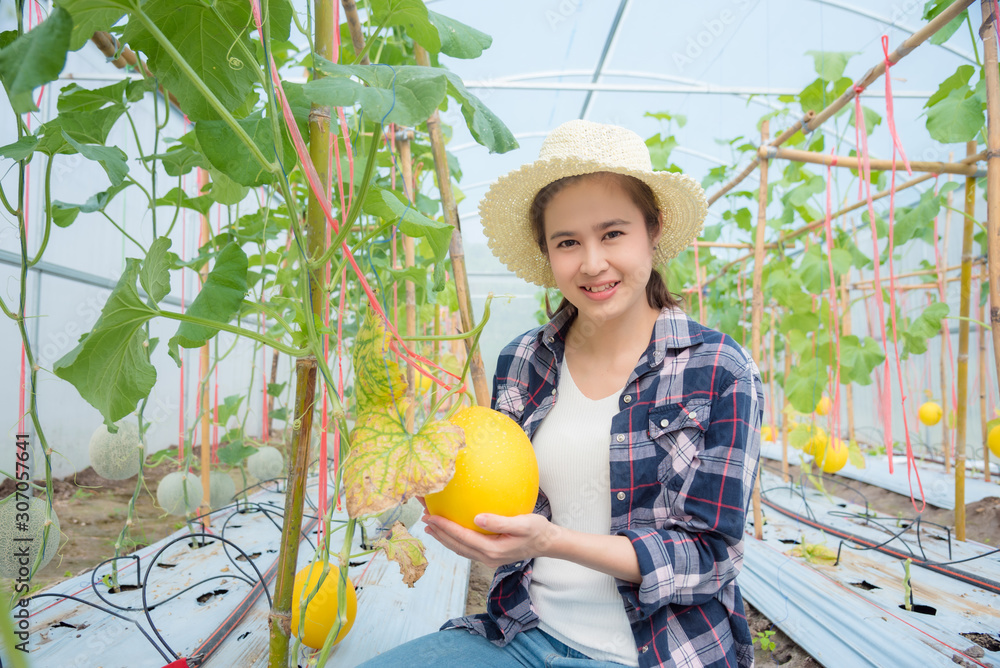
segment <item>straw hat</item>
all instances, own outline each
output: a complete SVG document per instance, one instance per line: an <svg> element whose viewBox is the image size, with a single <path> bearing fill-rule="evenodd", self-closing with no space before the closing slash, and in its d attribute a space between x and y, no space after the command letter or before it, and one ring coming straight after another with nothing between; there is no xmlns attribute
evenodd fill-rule
<svg viewBox="0 0 1000 668"><path fill-rule="evenodd" d="M490 249L507 268L526 281L545 287L555 287L555 281L547 259L539 249L530 228L529 211L536 194L547 185L564 177L599 172L612 172L636 177L650 186L663 214L663 233L654 254L654 266L659 266L680 253L700 234L707 208L704 190L695 180L685 175L663 171L653 172L648 149L640 136L625 128L582 120L573 120L560 125L547 136L541 147L538 160L514 170L495 181L480 202L479 211Z"/></svg>

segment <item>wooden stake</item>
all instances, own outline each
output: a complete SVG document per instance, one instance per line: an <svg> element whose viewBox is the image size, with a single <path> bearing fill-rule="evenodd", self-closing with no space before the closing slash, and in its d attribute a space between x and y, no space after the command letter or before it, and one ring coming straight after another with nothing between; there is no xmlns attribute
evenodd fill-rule
<svg viewBox="0 0 1000 668"><path fill-rule="evenodd" d="M785 482L790 482L790 478L788 457L788 446L789 428L786 410L790 405L787 395L783 394L782 425L782 475ZM791 371L792 353L789 346L786 344L784 355L784 378L787 379Z"/></svg>
<svg viewBox="0 0 1000 668"><path fill-rule="evenodd" d="M942 320L941 335L940 376L942 397L941 401L944 407L945 417L942 421L942 434L943 438L942 447L945 465L945 473L951 475L951 430L948 416L952 408L951 395L948 390L948 365L949 359L945 345L946 337L950 338L948 321ZM942 266L947 260L948 241L953 203L953 191L949 191L946 197L947 207L945 213L941 255L942 259ZM947 304L945 271L939 273L939 301ZM948 153L951 160L952 153Z"/></svg>
<svg viewBox="0 0 1000 668"><path fill-rule="evenodd" d="M987 0L982 0L983 23L980 32L984 47L984 74L986 81L988 127L987 140L988 147L987 172L987 236L988 242L990 319L997 376L1000 380L1000 82L998 78L998 59L993 4Z"/></svg>
<svg viewBox="0 0 1000 668"><path fill-rule="evenodd" d="M965 507L965 475L968 398L968 371L969 323L971 287L972 252L974 225L976 179L971 177L966 179L965 188L965 211L962 258L959 335L959 348L957 362L957 384L958 416L956 428L955 461L955 510L956 540L965 541L966 518ZM972 154L976 148L976 141L969 141L967 145L967 151Z"/></svg>
<svg viewBox="0 0 1000 668"><path fill-rule="evenodd" d="M291 609L301 530L306 484L310 459L312 424L316 406L316 382L318 363L314 355L296 360L296 387L292 420L294 425L288 458L288 474L274 593L269 620L269 668L287 668L291 633ZM309 146L310 158L319 178L319 183L325 185L330 177L330 108L312 104L309 115ZM334 61L334 30L340 30L334 22L334 0L314 0L315 26L315 49L319 56ZM319 257L326 249L327 219L320 203L310 188L306 216L306 257ZM297 287L309 292L313 318L320 320L328 296L320 274L314 277L310 272L309 285ZM320 465L328 466L324 460Z"/></svg>
<svg viewBox="0 0 1000 668"><path fill-rule="evenodd" d="M210 361L209 345L207 341L200 349L199 367L199 401L201 417L200 421L201 433L200 441L201 445L200 459L201 467L201 478L203 493L202 503L199 512L202 514L210 512L210 483L211 461L209 392L208 386ZM204 246L210 238L211 230L207 214L202 214L201 219L199 247ZM207 170L198 168L198 175L199 191L203 191L209 180ZM204 286L209 273L209 267L207 261L200 270L201 285Z"/></svg>
<svg viewBox="0 0 1000 668"><path fill-rule="evenodd" d="M451 179L438 110L435 110L427 121L435 167L445 219L453 228L450 250L463 332L468 333L475 327L461 232L456 203L451 185ZM491 401L491 391L487 380L480 350L472 348L472 338L464 339L467 354L471 357L470 369L476 401L481 406L489 406ZM426 67L430 65L429 56L421 46L414 45L414 54L418 65Z"/></svg>
<svg viewBox="0 0 1000 668"><path fill-rule="evenodd" d="M765 146L758 150L758 156L774 159L785 159L800 162L859 170L862 165L863 156L838 156L822 153L812 152L795 149L775 148ZM915 172L926 172L934 174L946 173L973 176L977 173L979 168L973 164L918 161L909 161L910 169ZM905 167L901 161L894 162L890 160L873 158L869 160L872 171L891 171L894 167L898 171L905 171Z"/></svg>
<svg viewBox="0 0 1000 668"><path fill-rule="evenodd" d="M763 156L760 161L760 182L758 216L755 237L754 262L752 293L752 331L751 335L752 355L755 360L760 360L762 338L761 325L763 305L762 275L763 271L764 245L766 226L766 212L768 201L767 179L768 175L768 160ZM760 475L758 471L753 492L753 509L755 537L759 540L763 538L763 522L760 493ZM765 119L762 123L761 132L761 146L768 142L769 120Z"/></svg>
<svg viewBox="0 0 1000 668"><path fill-rule="evenodd" d="M411 142L413 135L412 129L400 133L399 144L401 174L407 196L412 205L415 201L415 182L412 167ZM407 279L405 283L405 322L407 337L416 337L416 311L415 284ZM412 365L408 364L406 370L408 406L406 412L406 427L409 432L413 432L415 416L416 394L416 373ZM405 267L408 269L415 266L415 242L413 237L404 234L403 238Z"/></svg>
<svg viewBox="0 0 1000 668"><path fill-rule="evenodd" d="M990 451L988 445L987 387L989 386L989 380L987 376L987 349L986 338L987 328L983 324L985 320L985 306L978 296L981 292L977 292L978 311L979 348L979 370L980 414L983 453L984 469L984 482L991 482L990 459ZM980 272L981 283L988 281L988 267L983 263Z"/></svg>

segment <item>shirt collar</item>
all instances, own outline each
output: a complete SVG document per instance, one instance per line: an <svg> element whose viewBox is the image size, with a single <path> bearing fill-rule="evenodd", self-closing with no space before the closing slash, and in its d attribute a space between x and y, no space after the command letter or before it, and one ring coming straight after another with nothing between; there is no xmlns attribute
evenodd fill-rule
<svg viewBox="0 0 1000 668"><path fill-rule="evenodd" d="M684 349L703 342L703 332L706 328L679 309L665 307L661 311L655 323L652 338L645 354L646 359L650 360L651 366L656 366L664 359L667 350L675 350ZM539 330L539 341L553 352L557 360L561 360L568 331L578 311L573 305L568 305Z"/></svg>

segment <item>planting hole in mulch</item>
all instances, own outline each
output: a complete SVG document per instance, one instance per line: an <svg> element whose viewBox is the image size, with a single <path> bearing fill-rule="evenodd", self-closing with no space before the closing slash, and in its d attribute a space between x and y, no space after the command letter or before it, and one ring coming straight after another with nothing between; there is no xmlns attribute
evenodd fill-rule
<svg viewBox="0 0 1000 668"><path fill-rule="evenodd" d="M162 568L166 569L175 568L177 564L173 564L162 562L156 564L156 566Z"/></svg>
<svg viewBox="0 0 1000 668"><path fill-rule="evenodd" d="M116 587L109 587L107 591L108 594L116 594L121 592L125 592L137 590L141 588L140 586L136 585L127 584L123 584Z"/></svg>
<svg viewBox="0 0 1000 668"><path fill-rule="evenodd" d="M790 544L799 545L800 541L793 539L780 539L780 542L784 544Z"/></svg>
<svg viewBox="0 0 1000 668"><path fill-rule="evenodd" d="M935 607L922 604L912 604L910 612L933 616L935 616L937 611ZM906 610L904 603L897 606L901 609Z"/></svg>
<svg viewBox="0 0 1000 668"><path fill-rule="evenodd" d="M989 634L973 632L966 633L959 633L964 637L976 643L976 644L989 651L1000 651L1000 639Z"/></svg>
<svg viewBox="0 0 1000 668"><path fill-rule="evenodd" d="M203 605L216 596L220 597L229 591L226 589L217 589L211 592L208 592L197 597L197 602Z"/></svg>
<svg viewBox="0 0 1000 668"><path fill-rule="evenodd" d="M200 541L194 540L187 542L187 545L193 549L199 549L206 546L210 544L211 541L207 540L202 540Z"/></svg>
<svg viewBox="0 0 1000 668"><path fill-rule="evenodd" d="M237 561L247 561L247 558L251 559L256 559L261 556L261 552L257 551L247 556L241 554L235 557Z"/></svg>
<svg viewBox="0 0 1000 668"><path fill-rule="evenodd" d="M848 583L852 586L868 591L873 590L880 589L880 587L872 584L866 581L867 580L863 580L859 582Z"/></svg>

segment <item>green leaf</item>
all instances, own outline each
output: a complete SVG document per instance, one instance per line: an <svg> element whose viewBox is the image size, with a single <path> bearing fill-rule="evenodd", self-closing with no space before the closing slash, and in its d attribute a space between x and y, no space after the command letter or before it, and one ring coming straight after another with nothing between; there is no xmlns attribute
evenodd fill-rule
<svg viewBox="0 0 1000 668"><path fill-rule="evenodd" d="M287 407L282 407L269 412L269 417L274 420L287 421Z"/></svg>
<svg viewBox="0 0 1000 668"><path fill-rule="evenodd" d="M24 160L30 157L38 144L38 138L32 135L27 135L13 143L0 147L0 156L16 161Z"/></svg>
<svg viewBox="0 0 1000 668"><path fill-rule="evenodd" d="M348 513L352 517L382 512L403 503L412 496L422 496L443 489L454 473L454 463L460 448L465 444L462 429L447 421L441 420L428 421L416 434L409 434L393 406L384 404L360 415L351 436L351 451L343 466L343 480L345 488Z"/></svg>
<svg viewBox="0 0 1000 668"><path fill-rule="evenodd" d="M208 193L215 201L223 205L228 206L239 204L247 195L249 191L248 187L241 185L222 172L210 167L209 172L211 179L211 186Z"/></svg>
<svg viewBox="0 0 1000 668"><path fill-rule="evenodd" d="M144 0L140 11L153 22L226 109L235 110L241 107L257 81L258 64L253 60L253 44L246 29L251 23L250 4L242 0L217 0L209 4L198 0ZM134 14L126 25L124 39L133 48L146 54L148 66L167 90L174 94L188 118L194 121L219 118L217 113L180 67Z"/></svg>
<svg viewBox="0 0 1000 668"><path fill-rule="evenodd" d="M256 452L257 448L245 445L242 440L238 439L230 442L223 447L218 448L217 453L220 462L231 466L235 466L239 464L248 457Z"/></svg>
<svg viewBox="0 0 1000 668"><path fill-rule="evenodd" d="M901 357L911 354L921 354L927 351L927 340L936 337L941 331L941 321L950 311L949 305L941 302L933 302L910 325L905 331L901 332L904 343L904 350Z"/></svg>
<svg viewBox="0 0 1000 668"><path fill-rule="evenodd" d="M123 182L91 196L83 205L65 203L57 200L52 202L54 222L61 227L67 226L75 220L77 213L91 213L104 210L105 208L117 194L128 187L131 183ZM56 214L60 209L66 213ZM69 211L76 211L70 215Z"/></svg>
<svg viewBox="0 0 1000 668"><path fill-rule="evenodd" d="M821 323L818 314L808 311L788 315L781 319L779 326L782 333L787 333L793 330L798 330L806 334L816 331Z"/></svg>
<svg viewBox="0 0 1000 668"><path fill-rule="evenodd" d="M203 215L207 215L215 201L212 197L204 195L195 197L191 197L179 187L175 187L156 201L156 206L162 206L191 209L198 212Z"/></svg>
<svg viewBox="0 0 1000 668"><path fill-rule="evenodd" d="M139 276L140 283L145 291L155 303L159 303L170 291L168 250L173 242L167 237L159 237L150 245L148 253Z"/></svg>
<svg viewBox="0 0 1000 668"><path fill-rule="evenodd" d="M851 57L861 54L858 52L843 52L810 50L805 53L813 57L815 70L821 79L827 82L834 82L842 78L847 64Z"/></svg>
<svg viewBox="0 0 1000 668"><path fill-rule="evenodd" d="M670 163L669 158L672 151L679 144L672 135L663 136L662 134L656 134L646 140L646 145L649 151L653 169L659 171L667 170Z"/></svg>
<svg viewBox="0 0 1000 668"><path fill-rule="evenodd" d="M220 426L225 427L231 417L238 417L238 412L244 398L244 395L231 395L224 398L223 403L219 405L217 409L218 413L218 417L217 422Z"/></svg>
<svg viewBox="0 0 1000 668"><path fill-rule="evenodd" d="M196 123L195 133L202 151L214 168L242 186L255 187L273 182L277 179L277 175L268 171L251 155L249 148L237 137L225 121L202 121ZM276 150L271 121L263 117L260 111L248 117L237 121L260 149L265 156L274 156ZM296 164L294 147L284 131L282 137L281 156L286 173L290 172Z"/></svg>
<svg viewBox="0 0 1000 668"><path fill-rule="evenodd" d="M106 426L113 428L114 423L135 411L139 401L148 396L156 380L156 370L149 362L144 344L146 338L144 325L158 314L158 310L143 303L136 288L136 280L140 271L140 261L128 257L125 271L112 292L91 332L83 336L77 346L53 365L53 370L57 376L71 383L85 400L101 412Z"/></svg>
<svg viewBox="0 0 1000 668"><path fill-rule="evenodd" d="M112 185L116 186L121 184L128 172L127 157L123 151L116 146L91 145L78 143L64 131L63 138L85 158L98 162L104 169L107 174Z"/></svg>
<svg viewBox="0 0 1000 668"><path fill-rule="evenodd" d="M459 76L449 71L443 71L449 82L448 92L460 103L463 116L470 131L476 141L489 149L491 153L505 153L518 147L519 145L506 125L474 95L467 90Z"/></svg>
<svg viewBox="0 0 1000 668"><path fill-rule="evenodd" d="M337 65L316 57L316 66L329 76L309 82L301 88L308 99L316 104L326 106L351 106L356 103L360 103L364 115L371 119L411 126L415 126L425 122L444 100L447 84L443 70L413 66L396 67L373 65ZM357 77L364 83L359 83L348 77Z"/></svg>
<svg viewBox="0 0 1000 668"><path fill-rule="evenodd" d="M802 263L800 267L800 273L803 285L810 293L818 295L830 289L830 276L828 259L819 246L813 245L802 256ZM834 267L834 276L836 280L851 267L851 257L850 252L842 249L834 249L832 258Z"/></svg>
<svg viewBox="0 0 1000 668"><path fill-rule="evenodd" d="M163 153L143 156L142 160L147 163L157 159L168 175L176 177L189 173L194 167L209 167L202 153L186 145L176 145L170 147Z"/></svg>
<svg viewBox="0 0 1000 668"><path fill-rule="evenodd" d="M931 107L944 98L954 90L960 89L965 90L969 89L968 84L974 71L974 66L966 64L958 67L955 73L946 78L939 86L937 90L927 101L923 107L927 108Z"/></svg>
<svg viewBox="0 0 1000 668"><path fill-rule="evenodd" d="M267 383L267 395L274 397L280 397L284 389L288 382L284 382L282 383Z"/></svg>
<svg viewBox="0 0 1000 668"><path fill-rule="evenodd" d="M813 413L818 400L827 384L827 372L826 365L817 358L813 358L793 366L784 384L785 395L794 408L801 413Z"/></svg>
<svg viewBox="0 0 1000 668"><path fill-rule="evenodd" d="M436 26L429 20L428 11L422 0L371 0L371 8L374 14L374 20L379 24L383 23L387 25L404 26L408 35L416 41L430 53L437 53L441 51L442 45L440 34Z"/></svg>
<svg viewBox="0 0 1000 668"><path fill-rule="evenodd" d="M870 136L876 127L880 124L882 119L880 115L873 110L865 106L862 106L862 112L866 134ZM856 126L856 113L852 113L851 116L850 123L852 126Z"/></svg>
<svg viewBox="0 0 1000 668"><path fill-rule="evenodd" d="M33 90L57 79L65 64L73 23L70 13L57 6L44 21L32 30L22 35L0 51L0 78L7 92L9 102L15 113L20 114L38 110L33 99Z"/></svg>
<svg viewBox="0 0 1000 668"><path fill-rule="evenodd" d="M968 14L967 10L963 10L957 16L931 36L929 40L932 44L939 45L945 43L958 29L966 19ZM954 2L954 0L929 0L925 4L923 18L929 21L937 16Z"/></svg>
<svg viewBox="0 0 1000 668"><path fill-rule="evenodd" d="M466 59L474 59L480 57L485 49L489 48L492 43L492 37L452 18L427 10L427 16L430 22L437 28L440 40L440 51L446 55L457 58Z"/></svg>
<svg viewBox="0 0 1000 668"><path fill-rule="evenodd" d="M933 220L937 217L941 207L941 197L935 194L931 188L922 193L917 205L909 209L901 210L896 213L893 231L894 243L896 247L918 237L933 246L934 240Z"/></svg>
<svg viewBox="0 0 1000 668"><path fill-rule="evenodd" d="M237 244L229 243L221 251L201 290L186 312L186 315L220 323L227 323L239 312L243 299L247 292L246 278L248 266L247 256ZM179 365L180 360L178 347L191 348L199 347L215 335L218 330L211 326L182 322L176 333L168 342L169 353Z"/></svg>
<svg viewBox="0 0 1000 668"><path fill-rule="evenodd" d="M435 262L440 262L448 253L454 229L448 224L428 218L407 203L397 191L372 187L366 197L362 208L365 213L379 217L387 221L396 221L401 231L408 236L426 238L433 250Z"/></svg>
<svg viewBox="0 0 1000 668"><path fill-rule="evenodd" d="M940 100L928 109L927 114L926 127L931 137L942 143L966 142L975 139L985 122L985 117L982 104L972 93L971 89L966 87L952 90L944 99Z"/></svg>
<svg viewBox="0 0 1000 668"><path fill-rule="evenodd" d="M72 17L73 27L69 44L69 50L76 51L83 47L96 31L107 31L125 15L126 9L125 3L112 0L58 0L57 4L67 11Z"/></svg>

